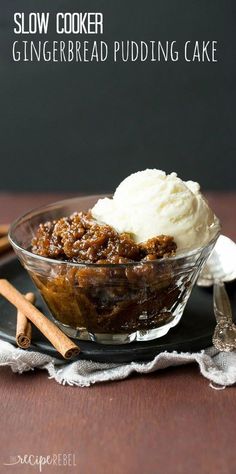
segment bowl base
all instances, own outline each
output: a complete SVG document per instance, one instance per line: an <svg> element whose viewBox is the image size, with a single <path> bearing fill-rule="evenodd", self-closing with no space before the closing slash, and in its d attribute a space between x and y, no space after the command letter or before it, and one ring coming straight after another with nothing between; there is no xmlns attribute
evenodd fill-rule
<svg viewBox="0 0 236 474"><path fill-rule="evenodd" d="M171 321L165 325L160 327L148 330L141 330L130 333L108 334L110 333L93 333L89 332L85 329L76 328L72 328L58 321L55 321L59 328L67 335L72 338L81 340L92 341L101 344L117 345L122 344L127 344L136 341L148 341L156 339L165 336L171 328L177 325L182 315L182 312L176 315Z"/></svg>

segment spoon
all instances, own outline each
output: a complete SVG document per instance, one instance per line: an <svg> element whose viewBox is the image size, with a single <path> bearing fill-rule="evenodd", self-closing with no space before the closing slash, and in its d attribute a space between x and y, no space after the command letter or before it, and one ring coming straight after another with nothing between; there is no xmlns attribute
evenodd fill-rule
<svg viewBox="0 0 236 474"><path fill-rule="evenodd" d="M197 285L207 287L213 285L213 292L214 312L217 324L214 332L212 341L214 346L220 351L224 351L228 352L236 349L236 327L234 323L233 324L231 305L225 288L224 282L228 282L236 279L236 244L230 239L223 235L221 235L218 240L212 253L201 271L197 281Z"/></svg>

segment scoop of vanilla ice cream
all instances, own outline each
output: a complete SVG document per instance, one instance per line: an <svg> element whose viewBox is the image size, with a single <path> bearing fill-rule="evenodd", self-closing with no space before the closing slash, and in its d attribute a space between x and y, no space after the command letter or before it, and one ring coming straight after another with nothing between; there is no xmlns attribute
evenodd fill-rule
<svg viewBox="0 0 236 474"><path fill-rule="evenodd" d="M97 221L110 225L119 232L128 232L132 234L135 241L139 243L161 234L173 236L176 243L178 251L186 249L190 250L202 246L211 240L219 222L202 195L198 183L191 181L184 182L174 172L168 175L163 171L155 169L148 169L130 175L119 185L114 194L113 198L100 198L92 209L92 215Z"/></svg>

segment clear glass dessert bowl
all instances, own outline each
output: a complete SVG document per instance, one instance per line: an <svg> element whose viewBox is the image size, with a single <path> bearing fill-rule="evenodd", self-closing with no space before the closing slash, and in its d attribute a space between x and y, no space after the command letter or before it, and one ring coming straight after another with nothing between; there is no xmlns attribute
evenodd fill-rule
<svg viewBox="0 0 236 474"><path fill-rule="evenodd" d="M87 264L56 260L40 256L31 252L31 243L39 224L66 216L78 211L85 211L92 207L101 196L91 196L69 199L34 210L21 217L11 225L9 235L10 241L19 259L31 277L46 303L57 325L68 335L75 338L89 340L109 344L121 344L135 341L146 341L164 336L167 332L179 322L195 282L201 269L212 250L219 235L220 229L218 222L213 230L211 241L203 247L171 257L148 261L122 264Z"/></svg>

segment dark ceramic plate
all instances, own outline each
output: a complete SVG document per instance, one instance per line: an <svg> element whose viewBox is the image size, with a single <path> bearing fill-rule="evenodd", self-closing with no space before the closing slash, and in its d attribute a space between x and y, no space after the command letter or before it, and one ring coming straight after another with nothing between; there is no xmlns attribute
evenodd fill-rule
<svg viewBox="0 0 236 474"><path fill-rule="evenodd" d="M94 342L80 341L78 343L81 348L81 352L78 358L87 359L102 362L109 362L120 363L134 361L145 361L153 359L159 353L165 351L197 351L205 348L210 345L215 321L212 306L212 289L204 289L196 287L193 291L182 318L180 322L175 328L171 329L167 335L161 338L146 342L135 342L124 345L102 345ZM35 291L35 288L27 273L15 257L13 257L0 264L0 276L6 278L22 292ZM14 307L9 304L6 300L0 297L0 338L15 345L16 312ZM30 350L36 350L61 359L63 359L52 346L36 328L33 328L32 343ZM236 296L235 285L232 284L227 287L234 311L236 308ZM37 306L51 319L49 312L37 291Z"/></svg>

